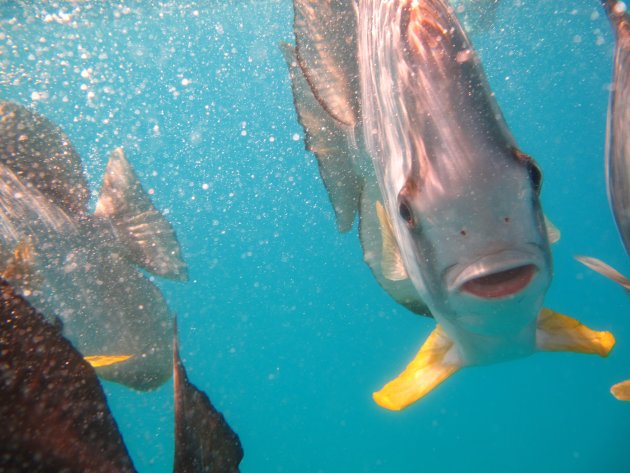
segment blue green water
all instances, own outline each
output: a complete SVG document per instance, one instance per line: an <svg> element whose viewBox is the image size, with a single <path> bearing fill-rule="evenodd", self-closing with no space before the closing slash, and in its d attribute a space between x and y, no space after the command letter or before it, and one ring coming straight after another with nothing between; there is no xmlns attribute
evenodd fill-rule
<svg viewBox="0 0 630 473"><path fill-rule="evenodd" d="M404 412L387 412L372 402L370 394L402 369L434 327L434 321L409 314L382 291L363 262L356 230L340 235L313 156L303 151L302 130L296 119L287 71L277 44L291 39L292 6L289 0L228 1L28 2L0 0L0 97L30 105L63 127L82 157L95 195L98 191L109 151L123 145L146 188L174 225L190 268L189 284L157 280L179 322L182 354L192 381L207 393L241 438L245 452L242 472L630 472L630 404L617 401L609 394L610 385L630 377L630 300L617 286L575 262L575 253L599 257L628 274L630 263L620 243L606 199L603 162L606 110L614 41L598 1L503 0L493 30L474 39L499 103L522 149L536 158L544 171L543 204L547 215L562 231L562 240L554 246L555 276L545 304L598 329L613 330L618 343L608 359L572 354L541 354L504 364L463 370ZM139 472L170 472L173 452L172 383L148 394L104 382L110 404Z"/></svg>

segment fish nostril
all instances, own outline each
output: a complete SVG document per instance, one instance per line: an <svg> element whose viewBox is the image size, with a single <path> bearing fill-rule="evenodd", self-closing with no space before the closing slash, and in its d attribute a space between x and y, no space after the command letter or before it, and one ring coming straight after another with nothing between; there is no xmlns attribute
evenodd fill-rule
<svg viewBox="0 0 630 473"><path fill-rule="evenodd" d="M466 230L462 229L460 232L460 235L464 236L468 235L467 234Z"/></svg>
<svg viewBox="0 0 630 473"><path fill-rule="evenodd" d="M505 223L509 223L510 221L510 217L504 217L504 219L503 219Z"/></svg>

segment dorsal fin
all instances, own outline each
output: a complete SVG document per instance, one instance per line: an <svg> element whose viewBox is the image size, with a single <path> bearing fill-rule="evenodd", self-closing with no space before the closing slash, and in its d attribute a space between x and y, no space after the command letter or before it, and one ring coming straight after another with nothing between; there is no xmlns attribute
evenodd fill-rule
<svg viewBox="0 0 630 473"><path fill-rule="evenodd" d="M352 127L358 122L360 113L359 108L359 100L357 96L359 90L356 53L356 19L355 8L352 0L294 0L294 30L296 41L296 53L297 61L306 78L318 102L334 119L343 124Z"/></svg>
<svg viewBox="0 0 630 473"><path fill-rule="evenodd" d="M290 70L295 104L299 120L305 131L305 142L307 150L313 152L317 158L320 172L335 211L338 229L343 232L351 229L357 208L362 184L361 180L354 171L354 160L358 151L353 144L350 135L352 130L335 121L322 107L315 98L297 63L294 48L287 44L281 46Z"/></svg>
<svg viewBox="0 0 630 473"><path fill-rule="evenodd" d="M142 187L130 164L127 160L122 149L118 148L112 152L104 175L103 184L95 212L96 216L110 219L118 239L128 251L127 255L131 261L154 274L178 280L187 280L187 267L181 256L181 250L172 226L154 206Z"/></svg>
<svg viewBox="0 0 630 473"><path fill-rule="evenodd" d="M0 162L9 168L21 181L38 190L52 202L70 214L77 215L86 213L89 196L88 184L83 173L81 161L68 138L61 129L46 118L16 103L0 101Z"/></svg>

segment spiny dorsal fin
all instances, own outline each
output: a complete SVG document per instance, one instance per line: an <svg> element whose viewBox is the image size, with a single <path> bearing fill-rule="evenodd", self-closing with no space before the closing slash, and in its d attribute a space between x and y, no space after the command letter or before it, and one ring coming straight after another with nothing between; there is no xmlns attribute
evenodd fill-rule
<svg viewBox="0 0 630 473"><path fill-rule="evenodd" d="M397 244L389 218L385 210L379 200L375 205L380 225L382 238L382 270L385 277L393 281L399 281L409 278L403 263L398 244Z"/></svg>
<svg viewBox="0 0 630 473"><path fill-rule="evenodd" d="M616 270L612 267L600 260L596 258L585 256L576 256L575 259L594 271L595 271L619 284L628 291L630 291L630 280Z"/></svg>
<svg viewBox="0 0 630 473"><path fill-rule="evenodd" d="M453 342L443 330L439 324L427 339L413 360L398 377L388 383L379 391L373 394L373 400L382 407L392 410L401 410L421 398L461 368L462 364L455 346Z"/></svg>
<svg viewBox="0 0 630 473"><path fill-rule="evenodd" d="M317 158L320 172L335 211L338 230L344 232L351 229L358 205L362 184L361 180L354 171L354 162L357 151L356 146L352 145L351 129L342 125L334 120L322 107L315 97L301 70L298 66L294 48L284 42L281 46L290 70L295 105L299 120L305 131L305 141L306 149L314 153Z"/></svg>
<svg viewBox="0 0 630 473"><path fill-rule="evenodd" d="M130 260L154 274L177 280L187 280L187 267L181 256L181 250L172 226L154 206L142 187L130 164L127 160L122 149L118 147L111 155L105 173L102 188L95 212L95 216L107 218L112 222L118 239L128 251Z"/></svg>
<svg viewBox="0 0 630 473"><path fill-rule="evenodd" d="M558 242L561 238L561 234L560 230L556 227L546 215L544 215L544 220L548 238L550 244L554 244Z"/></svg>
<svg viewBox="0 0 630 473"><path fill-rule="evenodd" d="M603 331L594 331L575 319L546 308L540 312L537 322L536 344L539 351L563 351L590 354L596 354L603 357L607 356L615 343L615 339L611 332Z"/></svg>
<svg viewBox="0 0 630 473"><path fill-rule="evenodd" d="M335 120L347 126L354 127L359 120L359 101L357 95L359 90L356 54L356 18L353 0L294 0L294 30L296 41L296 59L318 102Z"/></svg>

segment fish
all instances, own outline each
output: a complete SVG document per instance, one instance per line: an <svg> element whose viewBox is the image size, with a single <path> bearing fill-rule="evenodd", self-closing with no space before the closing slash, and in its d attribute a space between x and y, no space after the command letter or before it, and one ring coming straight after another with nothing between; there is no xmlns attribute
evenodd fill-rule
<svg viewBox="0 0 630 473"><path fill-rule="evenodd" d="M115 149L109 157L97 203L92 214L88 210L90 193L80 158L67 135L54 123L32 110L14 102L2 101L0 105L0 262L0 273L40 312L61 322L64 334L84 356L114 357L125 356L128 360L98 367L97 372L102 378L139 390L151 390L163 384L172 374L172 315L161 292L142 271L178 281L187 280L187 267L172 226L154 206L141 185L122 148Z"/></svg>
<svg viewBox="0 0 630 473"><path fill-rule="evenodd" d="M626 4L620 1L612 0L602 0L602 5L607 15L615 36L615 52L613 68L613 79L609 100L607 121L606 148L605 154L607 189L610 205L626 252L630 255L630 15L626 10Z"/></svg>
<svg viewBox="0 0 630 473"><path fill-rule="evenodd" d="M62 334L60 328L36 310L5 279L0 279L0 424L0 470L39 472L64 471L69 473L80 472L131 472L135 470L114 418L110 412L105 394L91 366Z"/></svg>
<svg viewBox="0 0 630 473"><path fill-rule="evenodd" d="M239 473L238 467L243 458L244 454L240 440L235 431L231 428L222 414L214 406L206 394L189 381L185 367L180 357L177 339L177 330L175 325L175 335L173 345L173 367L175 419L175 444L174 465L173 472L178 473L194 473L198 472L219 473Z"/></svg>
<svg viewBox="0 0 630 473"><path fill-rule="evenodd" d="M105 394L92 366L62 333L60 324L39 312L4 279L0 277L0 425L0 471L18 471L41 472L62 471L70 473L111 472L123 473L136 471L116 422L109 408ZM173 335L173 392L175 400L175 452L174 473L236 473L244 454L238 437L205 394L189 381L178 351L176 330Z"/></svg>
<svg viewBox="0 0 630 473"><path fill-rule="evenodd" d="M395 301L417 314L433 317L438 324L404 372L372 395L375 402L386 409L401 410L418 400L463 367L496 363L544 351L572 351L606 356L615 342L611 332L595 332L574 319L542 306L553 275L550 243L558 236L547 222L541 207L542 172L534 159L520 150L487 83L480 60L450 5L443 0L294 0L294 45L285 42L281 46L287 63L298 120L304 129L306 149L314 153L335 213L338 231L346 232L352 229L356 215L365 260L378 282Z"/></svg>

